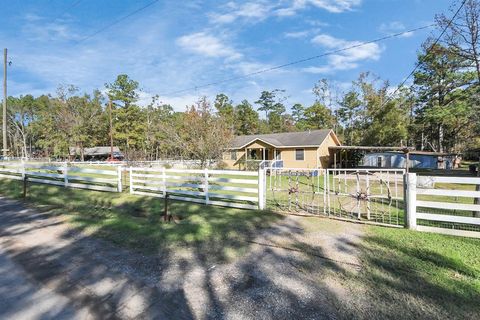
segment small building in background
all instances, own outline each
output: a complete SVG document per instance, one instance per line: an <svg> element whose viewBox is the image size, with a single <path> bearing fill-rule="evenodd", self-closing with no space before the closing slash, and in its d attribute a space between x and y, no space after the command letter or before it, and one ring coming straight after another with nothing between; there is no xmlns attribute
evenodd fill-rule
<svg viewBox="0 0 480 320"><path fill-rule="evenodd" d="M460 163L460 159L459 155L455 154L419 151L409 151L409 168L416 169L452 169L457 168ZM359 165L360 167L373 168L405 168L407 160L406 153L390 151L388 152L374 152L365 154Z"/></svg>
<svg viewBox="0 0 480 320"><path fill-rule="evenodd" d="M107 160L120 161L124 160L124 154L120 151L119 147L113 147L113 159L110 159L111 153L111 146L97 146L99 147L83 148L83 160L82 157L82 152L81 148L77 147L69 147L70 155L70 160L72 161L76 160L91 161L105 161Z"/></svg>

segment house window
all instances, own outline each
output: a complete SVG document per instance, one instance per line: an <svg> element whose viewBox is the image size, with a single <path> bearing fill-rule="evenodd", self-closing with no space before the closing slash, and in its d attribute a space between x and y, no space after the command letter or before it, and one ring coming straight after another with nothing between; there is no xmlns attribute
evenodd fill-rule
<svg viewBox="0 0 480 320"><path fill-rule="evenodd" d="M237 152L236 150L232 150L230 155L230 159L233 160L237 160Z"/></svg>
<svg viewBox="0 0 480 320"><path fill-rule="evenodd" d="M303 161L304 159L304 149L296 149L295 152L295 157L297 161Z"/></svg>
<svg viewBox="0 0 480 320"><path fill-rule="evenodd" d="M279 150L275 150L275 160L281 160L281 152Z"/></svg>
<svg viewBox="0 0 480 320"><path fill-rule="evenodd" d="M381 168L382 166L382 157L377 157L377 167Z"/></svg>

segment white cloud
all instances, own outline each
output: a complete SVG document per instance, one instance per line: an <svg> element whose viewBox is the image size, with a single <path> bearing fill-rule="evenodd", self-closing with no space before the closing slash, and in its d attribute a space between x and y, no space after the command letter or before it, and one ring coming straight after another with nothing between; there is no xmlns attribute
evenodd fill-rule
<svg viewBox="0 0 480 320"><path fill-rule="evenodd" d="M402 23L398 21L391 21L393 22L386 23L382 23L379 28L379 31L385 34L394 34L402 32L406 30L406 28L403 23ZM413 36L413 32L408 32L400 36L405 38Z"/></svg>
<svg viewBox="0 0 480 320"><path fill-rule="evenodd" d="M187 50L204 56L211 57L216 57L227 58L233 60L241 58L242 54L238 53L235 49L223 43L221 39L212 35L208 34L204 32L192 33L194 34L185 35L177 39L176 44Z"/></svg>
<svg viewBox="0 0 480 320"><path fill-rule="evenodd" d="M260 1L252 2L252 1L241 4L233 2L229 2L226 7L228 9L223 13L214 13L210 14L211 22L218 24L226 24L231 23L239 19L244 19L251 22L257 22L262 21L270 17L287 17L296 15L298 11L314 7L325 10L332 13L340 13L353 10L353 9L361 4L363 0L290 0L286 6L284 1L280 0L271 2L264 0Z"/></svg>
<svg viewBox="0 0 480 320"><path fill-rule="evenodd" d="M191 94L184 94L186 95L178 96L160 96L159 98L159 102L171 105L175 111L185 111L187 107L189 107L193 105L198 101L200 97L205 96L207 96L207 100L211 101L212 100L212 96L205 94L197 94L199 95Z"/></svg>
<svg viewBox="0 0 480 320"><path fill-rule="evenodd" d="M229 9L227 13L214 13L210 15L211 22L220 24L224 24L231 23L240 18L248 20L261 21L268 17L271 10L273 6L264 1L258 2L247 2L239 5L235 3L229 3L228 7Z"/></svg>
<svg viewBox="0 0 480 320"><path fill-rule="evenodd" d="M332 13L340 13L353 10L357 6L361 5L362 0L293 0L290 5L290 6L275 10L278 16L291 16L295 15L298 11L306 8L311 6L325 10Z"/></svg>
<svg viewBox="0 0 480 320"><path fill-rule="evenodd" d="M339 13L352 10L356 7L360 5L362 2L362 0L307 0L304 2L306 2L316 7L321 8L333 13Z"/></svg>
<svg viewBox="0 0 480 320"><path fill-rule="evenodd" d="M79 40L79 35L71 29L69 25L64 22L65 21L52 22L38 15L28 13L23 16L23 20L25 21L22 25L22 31L26 36L27 40L40 41L47 41L70 40Z"/></svg>
<svg viewBox="0 0 480 320"><path fill-rule="evenodd" d="M309 29L304 31L288 32L284 33L284 36L287 38L294 38L298 39L299 38L303 38L307 37L310 33Z"/></svg>
<svg viewBox="0 0 480 320"><path fill-rule="evenodd" d="M348 70L356 68L361 61L374 60L379 60L382 50L382 49L377 43L370 43L362 45L362 42L358 41L349 41L341 39L325 34L321 34L312 39L312 43L331 50L341 49L354 46L356 47L337 53L328 56L328 63L326 66L316 67L311 66L301 70L308 73L328 73L337 70Z"/></svg>

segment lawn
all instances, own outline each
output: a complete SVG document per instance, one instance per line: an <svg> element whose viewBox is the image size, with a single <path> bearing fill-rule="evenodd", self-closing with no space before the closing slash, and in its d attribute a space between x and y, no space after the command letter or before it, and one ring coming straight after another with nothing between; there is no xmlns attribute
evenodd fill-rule
<svg viewBox="0 0 480 320"><path fill-rule="evenodd" d="M187 202L169 201L169 212L176 217L176 222L167 223L162 221L162 217L164 210L164 200L159 198L138 196L125 193L112 193L66 188L48 185L30 184L28 190L28 202L47 211L66 216L72 224L90 234L94 234L112 241L120 245L125 246L148 253L155 252L159 250L192 245L197 246L212 254L213 258L226 259L241 254L246 247L247 240L254 236L257 230L266 227L283 217L274 213L201 205ZM0 180L0 194L12 198L20 198L22 194L22 183L17 180Z"/></svg>
<svg viewBox="0 0 480 320"><path fill-rule="evenodd" d="M386 228L374 226L364 226L362 239L357 245L361 267L360 271L335 272L333 276L338 277L341 284L346 287L353 302L352 314L361 309L363 314L370 314L373 319L398 318L420 319L465 318L474 318L480 311L478 300L480 296L480 240L417 232L401 229ZM209 261L224 262L249 254L250 242L263 228L267 228L282 220L283 216L267 212L198 205L192 203L170 201L170 212L178 218L177 222L166 223L162 221L163 199L137 196L124 193L111 193L64 188L53 186L33 184L29 187L28 202L43 210L64 216L75 226L85 232L146 254L178 251L185 247L193 248ZM301 224L302 233L313 235L338 232L340 238L344 223L312 217L304 217ZM21 198L22 184L18 181L0 180L0 194L12 198ZM317 247L311 245L305 251L307 255L322 251L322 243L316 243ZM318 265L314 264L315 268L300 270L313 274L318 273ZM303 250L302 244L292 246Z"/></svg>
<svg viewBox="0 0 480 320"><path fill-rule="evenodd" d="M355 277L352 286L362 288L366 293L365 299L375 306L376 318L387 318L392 315L396 314L403 318L429 319L450 317L460 319L472 319L480 313L480 240L411 231L402 229L392 229L373 226L368 226L361 248L362 271Z"/></svg>

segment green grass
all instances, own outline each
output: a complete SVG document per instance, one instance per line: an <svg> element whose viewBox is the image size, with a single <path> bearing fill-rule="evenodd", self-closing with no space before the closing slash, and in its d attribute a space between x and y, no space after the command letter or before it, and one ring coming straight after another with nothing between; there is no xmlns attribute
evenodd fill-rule
<svg viewBox="0 0 480 320"><path fill-rule="evenodd" d="M478 300L480 296L480 240L426 233L370 226L364 239L361 250L363 268L357 279L360 284L367 289L369 296L373 303L386 296L392 304L386 305L379 311L392 315L399 306L417 314L416 318L435 318L447 314L459 319L472 317L480 311L480 305Z"/></svg>
<svg viewBox="0 0 480 320"><path fill-rule="evenodd" d="M268 226L282 217L273 213L202 205L185 202L169 201L169 212L178 218L176 223L172 222L168 223L161 221L164 210L164 200L158 198L137 196L126 193L112 193L83 190L36 184L30 184L28 190L28 203L47 211L66 216L73 225L87 233L102 237L121 245L148 253L193 245L204 253L210 253L214 259L227 259L242 253L246 248L246 240L253 236L257 230ZM22 191L22 182L10 180L0 180L0 194L12 198L20 198Z"/></svg>
<svg viewBox="0 0 480 320"><path fill-rule="evenodd" d="M480 294L480 240L371 226L366 226L362 241L357 244L362 267L359 272L337 272L342 278L343 284L351 287L352 294L360 303L367 303L374 319L401 318L423 319L428 318L444 318L447 314L455 318L472 318L480 312L479 298ZM271 213L200 205L184 202L170 202L171 214L183 218L177 223L166 223L162 221L163 199L135 196L125 193L111 193L72 189L44 185L32 184L29 188L27 203L66 217L75 226L85 232L146 253L158 252L167 253L189 247L210 261L225 261L248 253L248 241L258 234L259 230L277 222L283 217ZM342 233L344 223L309 217L302 220L303 231L307 233L329 232ZM13 198L20 198L23 185L18 181L0 180L0 194Z"/></svg>

